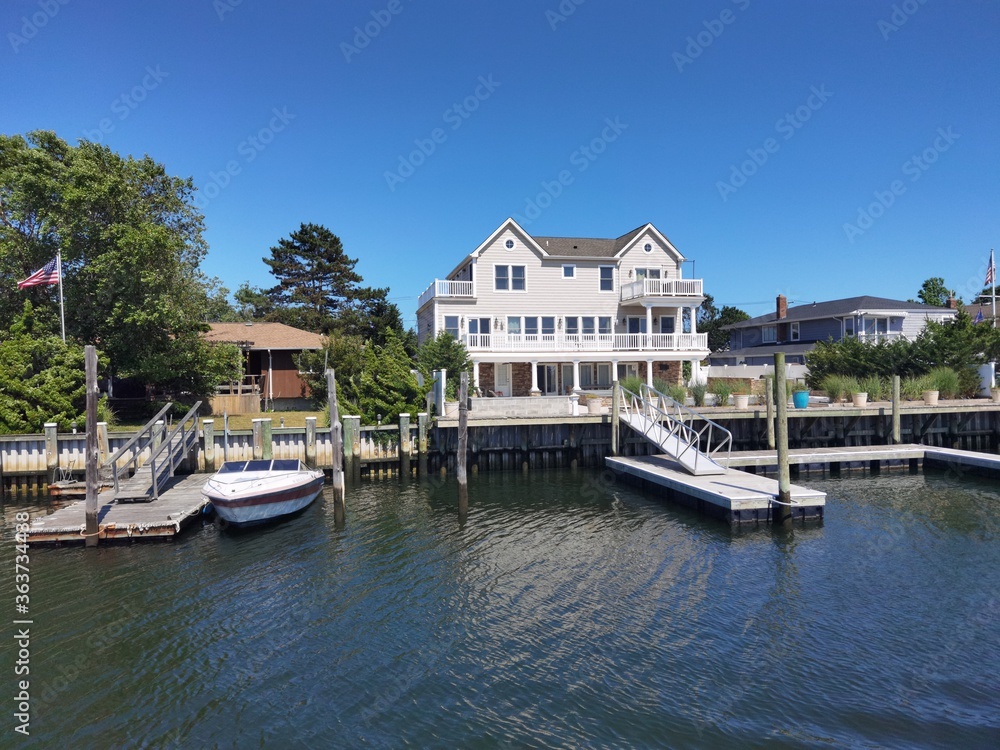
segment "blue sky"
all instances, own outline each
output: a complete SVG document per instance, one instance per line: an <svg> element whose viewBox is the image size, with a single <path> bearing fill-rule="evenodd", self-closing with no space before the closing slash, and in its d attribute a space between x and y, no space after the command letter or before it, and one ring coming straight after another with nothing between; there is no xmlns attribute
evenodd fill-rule
<svg viewBox="0 0 1000 750"><path fill-rule="evenodd" d="M719 304L733 304L755 315L770 310L779 292L800 303L864 294L911 299L927 276L940 276L966 300L981 287L990 248L999 245L1000 2L842 0L836 3L736 0L679 3L583 0L269 2L262 0L101 0L7 0L0 11L0 80L4 134L49 128L67 140L98 139L122 154L148 154L199 186L210 251L203 270L234 290L244 281L267 287L274 282L261 258L302 222L322 223L340 236L368 285L389 287L409 326L415 323L416 296L436 277L444 276L510 215L536 235L615 237L649 221L670 237Z"/></svg>

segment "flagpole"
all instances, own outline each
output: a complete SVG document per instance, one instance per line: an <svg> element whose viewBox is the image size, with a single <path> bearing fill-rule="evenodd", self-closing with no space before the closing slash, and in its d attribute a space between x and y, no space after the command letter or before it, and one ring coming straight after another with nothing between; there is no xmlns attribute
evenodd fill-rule
<svg viewBox="0 0 1000 750"><path fill-rule="evenodd" d="M65 333L65 321L64 312L63 289L62 279L61 258L61 250L57 250L57 270L59 290L60 312L61 326L62 340L64 344L66 340Z"/></svg>
<svg viewBox="0 0 1000 750"><path fill-rule="evenodd" d="M997 328L996 311L996 282L994 256L994 252L991 248L991 255L990 266L994 273L993 283L991 287L992 309L992 319L993 327Z"/></svg>

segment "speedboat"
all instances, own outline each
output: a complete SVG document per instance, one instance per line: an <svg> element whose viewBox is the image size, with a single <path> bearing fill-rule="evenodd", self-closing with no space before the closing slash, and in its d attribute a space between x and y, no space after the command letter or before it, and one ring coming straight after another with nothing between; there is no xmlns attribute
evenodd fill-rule
<svg viewBox="0 0 1000 750"><path fill-rule="evenodd" d="M235 526L247 526L263 523L293 514L306 508L322 490L324 482L324 472L311 469L298 459L276 459L272 460L227 461L206 483L202 492L212 504L221 519Z"/></svg>

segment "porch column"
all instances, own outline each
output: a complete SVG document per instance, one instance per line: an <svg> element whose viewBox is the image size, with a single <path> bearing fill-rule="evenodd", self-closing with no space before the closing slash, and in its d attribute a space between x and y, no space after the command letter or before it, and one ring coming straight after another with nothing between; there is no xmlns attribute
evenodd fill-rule
<svg viewBox="0 0 1000 750"><path fill-rule="evenodd" d="M538 361L531 361L530 365L531 367L531 385L530 396L540 396L540 390L538 386L538 379L537 375L538 369Z"/></svg>
<svg viewBox="0 0 1000 750"><path fill-rule="evenodd" d="M697 312L699 308L698 306L691 307L691 334L697 334Z"/></svg>
<svg viewBox="0 0 1000 750"><path fill-rule="evenodd" d="M618 382L618 372L617 374L618 360L613 358L611 361L611 373L612 383Z"/></svg>
<svg viewBox="0 0 1000 750"><path fill-rule="evenodd" d="M573 360L573 392L580 392L581 389L580 384L580 360Z"/></svg>
<svg viewBox="0 0 1000 750"><path fill-rule="evenodd" d="M479 365L481 364L477 361L473 361L473 384L474 388L478 391L480 384L480 374Z"/></svg>
<svg viewBox="0 0 1000 750"><path fill-rule="evenodd" d="M652 322L652 307L648 305L645 309L646 313L646 346L651 348L651 334L653 333Z"/></svg>
<svg viewBox="0 0 1000 750"><path fill-rule="evenodd" d="M652 387L653 383L653 359L646 359L647 369L647 385Z"/></svg>

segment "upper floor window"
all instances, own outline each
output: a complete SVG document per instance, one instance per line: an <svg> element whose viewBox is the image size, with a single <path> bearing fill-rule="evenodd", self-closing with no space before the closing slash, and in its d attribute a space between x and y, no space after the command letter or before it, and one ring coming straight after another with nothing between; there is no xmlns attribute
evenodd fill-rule
<svg viewBox="0 0 1000 750"><path fill-rule="evenodd" d="M855 333L854 317L844 318L844 334L845 338L850 338L854 337Z"/></svg>
<svg viewBox="0 0 1000 750"><path fill-rule="evenodd" d="M762 343L774 343L777 341L776 330L776 326L762 326Z"/></svg>
<svg viewBox="0 0 1000 750"><path fill-rule="evenodd" d="M800 322L793 322L789 324L789 337L790 341L800 341Z"/></svg>
<svg viewBox="0 0 1000 750"><path fill-rule="evenodd" d="M505 242L505 248L509 250L513 249L515 245L514 241L511 239L507 239Z"/></svg>
<svg viewBox="0 0 1000 750"><path fill-rule="evenodd" d="M541 319L541 333L544 335L554 335L555 331L555 317L549 316L543 316Z"/></svg>
<svg viewBox="0 0 1000 750"><path fill-rule="evenodd" d="M520 316L509 316L507 319L507 333L513 335L518 335L522 333L521 318Z"/></svg>
<svg viewBox="0 0 1000 750"><path fill-rule="evenodd" d="M517 266L497 265L495 268L495 290L500 291L523 291L526 289L525 276L525 266Z"/></svg>
<svg viewBox="0 0 1000 750"><path fill-rule="evenodd" d="M614 291L614 266L600 266L599 269L600 274L599 289L601 291Z"/></svg>
<svg viewBox="0 0 1000 750"><path fill-rule="evenodd" d="M612 318L609 316L602 316L598 318L598 333L604 335L612 333Z"/></svg>
<svg viewBox="0 0 1000 750"><path fill-rule="evenodd" d="M459 316L447 315L449 316L444 316L444 330L455 339L459 340Z"/></svg>
<svg viewBox="0 0 1000 750"><path fill-rule="evenodd" d="M579 328L578 317L574 316L565 318L566 334L569 335L575 335L579 333Z"/></svg>
<svg viewBox="0 0 1000 750"><path fill-rule="evenodd" d="M650 243L646 243L643 248L645 253L651 253L652 251L652 246Z"/></svg>
<svg viewBox="0 0 1000 750"><path fill-rule="evenodd" d="M562 265L562 277L565 279L571 279L575 278L575 273L576 265Z"/></svg>

